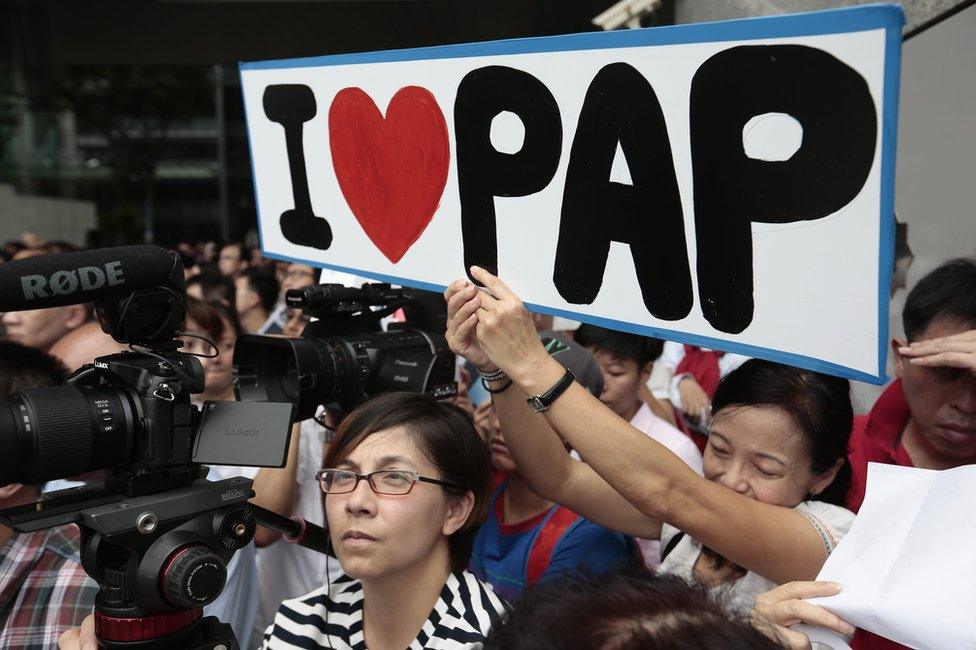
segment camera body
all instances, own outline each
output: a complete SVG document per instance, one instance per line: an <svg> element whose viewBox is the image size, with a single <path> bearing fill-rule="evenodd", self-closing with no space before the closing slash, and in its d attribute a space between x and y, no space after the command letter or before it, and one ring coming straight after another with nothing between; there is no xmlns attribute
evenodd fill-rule
<svg viewBox="0 0 976 650"><path fill-rule="evenodd" d="M313 416L319 405L337 403L347 412L372 396L388 391L406 391L426 394L437 399L450 398L458 393L455 377L456 358L439 332L394 322L387 331L381 331L381 319L401 308L418 304L414 293L408 289L392 289L389 284L364 284L360 289L327 284L287 292L286 304L318 319L305 326L300 339L247 335L239 337L235 352L236 385L239 399L251 401L289 401L295 404L295 420L302 420ZM420 318L427 324L437 321L425 312Z"/></svg>
<svg viewBox="0 0 976 650"><path fill-rule="evenodd" d="M200 410L190 402L190 395L204 390L204 371L198 358L182 353L151 354L124 352L99 358L70 377L66 385L25 390L0 399L0 440L6 451L0 462L0 481L34 484L106 468L105 489L129 497L142 496L180 487L206 475L193 456L201 438L220 434L207 431ZM256 404L240 417L241 426L254 426L254 411L262 408ZM257 464L278 464L281 458L276 454L255 460ZM279 422L285 430L288 422Z"/></svg>

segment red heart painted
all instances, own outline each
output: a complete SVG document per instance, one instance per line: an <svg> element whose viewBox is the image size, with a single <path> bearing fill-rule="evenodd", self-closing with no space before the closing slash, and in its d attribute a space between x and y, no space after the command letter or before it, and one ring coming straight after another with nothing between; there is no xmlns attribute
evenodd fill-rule
<svg viewBox="0 0 976 650"><path fill-rule="evenodd" d="M371 98L360 88L345 88L336 95L329 112L330 145L335 174L347 203L368 237L391 262L397 263L426 228L439 204L447 179L450 155L448 131L445 119L433 95L424 87L408 86L400 89L390 101L385 119Z"/></svg>

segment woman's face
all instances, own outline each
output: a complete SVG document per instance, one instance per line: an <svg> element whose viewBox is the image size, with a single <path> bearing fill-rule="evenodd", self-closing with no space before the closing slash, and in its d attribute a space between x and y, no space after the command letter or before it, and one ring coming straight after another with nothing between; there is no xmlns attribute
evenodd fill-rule
<svg viewBox="0 0 976 650"><path fill-rule="evenodd" d="M199 400L228 399L228 395L233 389L233 358L235 342L234 330L230 322L226 319L222 319L223 325L223 334L218 340L212 332L204 331L198 324L191 319L187 319L186 326L186 332L212 340L216 344L219 355L214 358L199 357L206 376L206 387L204 392L198 395ZM214 349L206 342L197 338L189 337L183 337L184 344L182 351L193 354L210 356L214 354Z"/></svg>
<svg viewBox="0 0 976 650"><path fill-rule="evenodd" d="M703 456L703 469L705 477L744 495L762 502L789 507L793 507L806 500L809 494L822 491L833 479L834 471L816 475L811 468L811 458L805 446L803 436L787 413L777 407L767 406L726 407L716 414L711 424L708 442Z"/></svg>
<svg viewBox="0 0 976 650"><path fill-rule="evenodd" d="M366 579L388 576L440 557L447 561L448 537L463 526L471 510L473 499L470 493L463 498L449 496L439 485L418 481L407 495L382 495L374 493L367 481L361 480L352 493L325 495L325 508L333 547L344 571L353 578ZM415 445L401 427L370 434L336 467L364 474L379 470L394 469L413 470L428 478L441 479L440 472Z"/></svg>

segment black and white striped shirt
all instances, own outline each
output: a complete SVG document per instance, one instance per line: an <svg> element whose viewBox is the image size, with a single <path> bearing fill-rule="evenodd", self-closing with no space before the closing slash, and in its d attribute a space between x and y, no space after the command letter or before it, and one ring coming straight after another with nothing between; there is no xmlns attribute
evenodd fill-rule
<svg viewBox="0 0 976 650"><path fill-rule="evenodd" d="M272 624L265 633L263 649L284 650L329 648L336 650L366 650L363 628L363 588L358 580L345 576L330 584L299 598L283 601ZM449 575L441 594L415 640L408 646L409 650L479 650L492 625L506 614L506 606L489 585L480 581L471 573L464 571Z"/></svg>

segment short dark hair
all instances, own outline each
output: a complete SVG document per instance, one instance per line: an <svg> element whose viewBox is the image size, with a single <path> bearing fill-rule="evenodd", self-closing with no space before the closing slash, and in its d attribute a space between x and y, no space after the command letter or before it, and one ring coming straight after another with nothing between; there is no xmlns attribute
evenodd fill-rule
<svg viewBox="0 0 976 650"><path fill-rule="evenodd" d="M188 288L196 285L200 285L201 292L203 299L210 302L222 300L226 301L231 305L235 304L236 289L233 280L223 275L215 271L205 271L189 279L186 284Z"/></svg>
<svg viewBox="0 0 976 650"><path fill-rule="evenodd" d="M575 331L574 340L582 346L610 354L619 359L630 359L636 362L639 368L643 368L646 364L655 360L661 356L664 344L661 340L636 334L618 331L584 323Z"/></svg>
<svg viewBox="0 0 976 650"><path fill-rule="evenodd" d="M187 296L187 320L192 320L216 340L223 336L225 328L224 321L230 322L231 332L235 339L241 335L242 329L235 311L219 301L209 301L199 300L191 296Z"/></svg>
<svg viewBox="0 0 976 650"><path fill-rule="evenodd" d="M803 434L805 444L811 456L811 469L818 473L826 472L834 466L839 458L844 461L834 480L822 493L812 496L817 500L844 507L852 475L847 453L853 418L849 380L759 359L750 359L722 379L712 399L712 414L716 415L725 408L755 406L773 406L783 410Z"/></svg>
<svg viewBox="0 0 976 650"><path fill-rule="evenodd" d="M240 256L242 260L246 260L248 255L248 248L242 242L234 241L228 241L223 243L222 243L218 249L218 256L225 248L232 247L237 247L239 251Z"/></svg>
<svg viewBox="0 0 976 650"><path fill-rule="evenodd" d="M471 419L464 411L448 403L436 401L428 396L416 393L392 392L374 397L350 413L339 426L324 460L324 467L337 467L368 435L400 426L410 433L418 448L439 470L441 480L465 486L466 490L459 490L446 486L442 488L453 496L463 496L468 490L474 494L474 506L466 524L451 536L449 542L452 571L462 571L468 566L475 536L481 522L485 519L491 486L491 468L490 453L486 444L477 434Z"/></svg>
<svg viewBox="0 0 976 650"><path fill-rule="evenodd" d="M905 332L909 341L917 340L927 328L930 323L937 318L946 318L956 321L967 327L976 327L976 258L955 258L944 263L921 279L909 293L903 311L903 323Z"/></svg>
<svg viewBox="0 0 976 650"><path fill-rule="evenodd" d="M576 573L533 585L517 598L506 620L492 626L483 650L562 650L566 648L590 648L604 650L641 650L647 648L674 650L713 648L736 650L783 648L741 619L735 617L712 599L704 588L673 575L655 575L645 570L632 568L600 574Z"/></svg>
<svg viewBox="0 0 976 650"><path fill-rule="evenodd" d="M246 270L239 276L246 279L249 288L257 294L263 310L269 312L273 310L277 301L279 288L278 283L274 275L261 268L255 267Z"/></svg>
<svg viewBox="0 0 976 650"><path fill-rule="evenodd" d="M81 249L77 246L69 242L61 240L47 241L45 245L50 254L61 254L80 251Z"/></svg>
<svg viewBox="0 0 976 650"><path fill-rule="evenodd" d="M17 391L59 385L63 383L69 374L68 370L60 360L38 349L12 341L0 340L0 396L5 396Z"/></svg>
<svg viewBox="0 0 976 650"><path fill-rule="evenodd" d="M7 240L0 249L0 260L5 261L10 261L17 252L26 248L26 244L22 242L14 240Z"/></svg>

